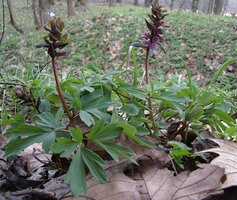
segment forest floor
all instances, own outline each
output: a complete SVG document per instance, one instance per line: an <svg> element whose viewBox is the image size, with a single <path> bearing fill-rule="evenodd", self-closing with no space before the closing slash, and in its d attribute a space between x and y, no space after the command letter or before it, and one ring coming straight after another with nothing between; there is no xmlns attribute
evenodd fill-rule
<svg viewBox="0 0 237 200"><path fill-rule="evenodd" d="M151 63L151 67L153 70L153 76L162 80L182 74L184 62L191 66L191 71L193 78L203 85L207 83L213 75L217 68L229 58L237 56L236 47L237 31L235 18L218 16L213 16L202 14L195 14L188 12L181 12L171 11L165 21L165 40L163 43L163 50L159 48L157 56L152 56ZM64 63L69 69L78 68L87 68L101 72L105 69L115 69L126 59L129 46L134 42L141 41L142 34L145 28L144 16L150 9L130 6L115 6L113 7L89 5L85 11L77 10L78 15L69 19L66 18L66 9L64 4L59 4L51 9L55 14L67 20L66 28L69 33L70 47L70 54ZM24 35L16 32L8 22L8 17L6 20L6 28L5 35L0 48L0 60L1 66L9 66L2 69L2 75L7 76L11 75L11 78L4 77L6 81L15 78L14 71L18 74L15 75L24 82L26 77L17 70L28 73L28 67L37 72L40 66L47 62L47 58L41 49L36 49L35 46L39 43L44 31L35 32L31 14L31 10L27 3L23 4L16 4L16 13L19 25L26 30ZM237 84L236 80L237 72L236 65L231 65L218 80L218 86L227 90L233 90L237 88ZM142 50L136 49L138 67L142 76L143 73L143 66L145 54ZM29 80L33 78L28 76Z"/></svg>

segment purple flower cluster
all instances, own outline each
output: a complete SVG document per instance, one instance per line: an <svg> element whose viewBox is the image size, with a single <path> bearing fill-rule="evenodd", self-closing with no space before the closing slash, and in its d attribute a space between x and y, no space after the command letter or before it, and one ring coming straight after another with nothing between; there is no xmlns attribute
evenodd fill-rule
<svg viewBox="0 0 237 200"><path fill-rule="evenodd" d="M167 11L162 9L162 7L157 3L151 5L151 14L148 14L149 20L150 21L146 20L147 30L143 33L142 38L144 39L144 43L147 47L151 49L154 54L157 54L157 49L158 43L163 41L164 37L164 32L163 27L164 22L163 21L164 17L167 15Z"/></svg>

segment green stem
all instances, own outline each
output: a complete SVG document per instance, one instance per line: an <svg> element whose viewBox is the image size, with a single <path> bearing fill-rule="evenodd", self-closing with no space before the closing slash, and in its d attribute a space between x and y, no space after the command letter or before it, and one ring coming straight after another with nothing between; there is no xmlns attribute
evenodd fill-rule
<svg viewBox="0 0 237 200"><path fill-rule="evenodd" d="M158 128L155 122L154 115L152 108L152 99L150 91L148 94L148 106L150 114L150 119L152 123L153 129L153 135L152 133L153 137L156 133L158 129ZM146 52L145 70L145 74L146 72L145 77L146 83L148 86L149 82L149 53L150 49L151 48L147 47Z"/></svg>
<svg viewBox="0 0 237 200"><path fill-rule="evenodd" d="M59 97L60 97L64 110L65 111L67 115L70 120L73 118L70 113L68 108L64 97L61 89L58 77L56 65L55 60L55 58L52 58L52 63L54 75L57 89Z"/></svg>

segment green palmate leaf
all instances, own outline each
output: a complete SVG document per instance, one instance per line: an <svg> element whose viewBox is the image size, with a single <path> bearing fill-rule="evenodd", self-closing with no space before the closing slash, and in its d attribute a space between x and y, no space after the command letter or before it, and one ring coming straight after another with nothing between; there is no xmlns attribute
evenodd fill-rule
<svg viewBox="0 0 237 200"><path fill-rule="evenodd" d="M83 110L80 110L80 111L79 115L81 120L88 126L92 126L90 125L94 124L94 119L92 115L87 112Z"/></svg>
<svg viewBox="0 0 237 200"><path fill-rule="evenodd" d="M82 109L82 105L79 97L74 96L72 100L72 106L75 111Z"/></svg>
<svg viewBox="0 0 237 200"><path fill-rule="evenodd" d="M55 121L59 123L61 120L64 114L64 110L61 108L59 109L58 109L57 113L55 115Z"/></svg>
<svg viewBox="0 0 237 200"><path fill-rule="evenodd" d="M216 115L222 120L230 126L234 125L232 124L235 123L235 120L224 111L220 110L215 110L214 114Z"/></svg>
<svg viewBox="0 0 237 200"><path fill-rule="evenodd" d="M45 112L36 116L39 118L36 122L37 125L45 130L58 130L64 128L64 127L61 121L60 121L62 117L62 113L63 114L61 109L59 109L55 116L51 113L49 112Z"/></svg>
<svg viewBox="0 0 237 200"><path fill-rule="evenodd" d="M21 139L18 139L10 142L6 145L5 146L5 156L8 157L14 155L15 155L29 146L35 143L39 143L43 141L45 139L46 135L47 134L39 134L41 135L36 135Z"/></svg>
<svg viewBox="0 0 237 200"><path fill-rule="evenodd" d="M135 156L135 152L134 152L130 149L126 147L121 146L113 143L105 142L99 142L98 140L97 144L107 151L109 154L114 160L118 162L119 160L119 156L123 158L125 158L129 160L129 161L134 163L137 164L136 160L133 157Z"/></svg>
<svg viewBox="0 0 237 200"><path fill-rule="evenodd" d="M45 134L45 136L42 141L42 146L46 153L48 153L50 149L52 144L55 142L56 134L53 130L52 132L49 132Z"/></svg>
<svg viewBox="0 0 237 200"><path fill-rule="evenodd" d="M69 183L71 188L72 193L74 196L78 196L82 194L86 194L87 190L86 180L86 176L83 159L82 158L80 150L78 150L78 151L73 159L71 163L68 171L64 178L66 183Z"/></svg>
<svg viewBox="0 0 237 200"><path fill-rule="evenodd" d="M139 108L134 104L125 104L121 109L121 111L126 113L131 116L135 116L139 114Z"/></svg>
<svg viewBox="0 0 237 200"><path fill-rule="evenodd" d="M128 124L129 123L124 122L120 122L119 125L122 129L123 127L123 133L129 137L137 143L143 146L150 147L150 148L154 148L157 146L154 143L147 141L136 136L137 131L135 127Z"/></svg>
<svg viewBox="0 0 237 200"><path fill-rule="evenodd" d="M224 134L229 135L227 136L231 137L235 135L237 135L237 125L234 126L229 128L225 130Z"/></svg>
<svg viewBox="0 0 237 200"><path fill-rule="evenodd" d="M220 120L214 117L212 117L211 120L213 123L212 124L214 125L218 132L222 132L226 130L227 128Z"/></svg>
<svg viewBox="0 0 237 200"><path fill-rule="evenodd" d="M50 112L51 108L51 105L49 101L45 99L43 99L40 101L39 110L41 113L46 112Z"/></svg>
<svg viewBox="0 0 237 200"><path fill-rule="evenodd" d="M31 136L43 134L45 133L45 130L42 129L38 127L30 125L24 124L18 124L14 126L7 130L8 131L4 134L8 137L15 136Z"/></svg>
<svg viewBox="0 0 237 200"><path fill-rule="evenodd" d="M186 156L190 155L191 148L189 147L185 144L181 142L173 141L169 141L168 144L173 147L174 147L174 149L170 151L170 154L178 165L182 168L183 168L182 162L181 158L184 156Z"/></svg>
<svg viewBox="0 0 237 200"><path fill-rule="evenodd" d="M109 122L111 118L111 115L109 114L105 111L104 112L98 109L90 109L86 110L86 111L99 119L105 119L106 122Z"/></svg>
<svg viewBox="0 0 237 200"><path fill-rule="evenodd" d="M60 153L60 156L63 157L69 157L71 153L75 151L78 145L78 143L76 143L69 138L58 138L54 144L52 145L51 149L53 152L54 153Z"/></svg>
<svg viewBox="0 0 237 200"><path fill-rule="evenodd" d="M146 100L146 96L147 96L142 90L134 87L128 84L123 83L122 85L121 83L119 89L124 89L122 90L128 93L128 94L138 98L139 99Z"/></svg>
<svg viewBox="0 0 237 200"><path fill-rule="evenodd" d="M190 152L188 150L184 149L177 149L179 150L175 149L177 150L172 150L171 153L172 157L180 158L184 156L190 155Z"/></svg>
<svg viewBox="0 0 237 200"><path fill-rule="evenodd" d="M88 138L91 139L96 137L96 134L97 136L99 132L103 127L105 122L104 119L101 119L97 122L96 123L92 128L89 134L88 133Z"/></svg>
<svg viewBox="0 0 237 200"><path fill-rule="evenodd" d="M181 142L175 141L169 141L168 144L176 149L185 149L189 151L192 149L185 144Z"/></svg>
<svg viewBox="0 0 237 200"><path fill-rule="evenodd" d="M90 150L85 148L81 148L81 154L85 163L89 169L91 173L96 179L96 180L100 182L105 183L107 182L106 174L104 168L105 165L103 159L97 155L97 154Z"/></svg>
<svg viewBox="0 0 237 200"><path fill-rule="evenodd" d="M11 125L12 127L17 126L20 124L24 124L25 122L24 116L20 114L18 114L14 116L9 119L3 121L3 124L7 125Z"/></svg>
<svg viewBox="0 0 237 200"><path fill-rule="evenodd" d="M188 110L186 114L186 115L185 119L189 121L199 120L203 114L204 112L203 107L201 105L197 104L195 105L189 109Z"/></svg>
<svg viewBox="0 0 237 200"><path fill-rule="evenodd" d="M95 140L105 141L113 139L117 137L121 134L123 129L120 126L119 128L117 123L111 123L113 124L109 124L103 127L101 125L99 128L99 123L95 130L97 131L90 130L94 132L90 132L87 137L91 140L97 139ZM101 121L100 123L102 123Z"/></svg>
<svg viewBox="0 0 237 200"><path fill-rule="evenodd" d="M76 141L78 144L82 142L83 138L83 134L79 127L75 127L77 128L70 128L69 130L72 137L74 141Z"/></svg>

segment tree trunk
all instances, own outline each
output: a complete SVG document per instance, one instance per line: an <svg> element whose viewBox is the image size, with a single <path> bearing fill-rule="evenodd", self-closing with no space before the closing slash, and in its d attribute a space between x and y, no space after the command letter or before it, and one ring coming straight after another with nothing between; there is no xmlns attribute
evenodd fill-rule
<svg viewBox="0 0 237 200"><path fill-rule="evenodd" d="M182 0L182 1L179 6L179 10L183 10L182 9L185 3L185 0Z"/></svg>
<svg viewBox="0 0 237 200"><path fill-rule="evenodd" d="M144 5L145 7L149 7L150 5L150 0L145 0Z"/></svg>
<svg viewBox="0 0 237 200"><path fill-rule="evenodd" d="M49 5L55 5L55 1L53 0L47 0L49 1Z"/></svg>
<svg viewBox="0 0 237 200"><path fill-rule="evenodd" d="M23 34L24 34L24 30L20 27L17 25L16 20L15 13L13 9L11 0L7 0L7 2L10 18L10 22L13 27L19 32Z"/></svg>
<svg viewBox="0 0 237 200"><path fill-rule="evenodd" d="M121 4L122 2L122 0L116 0L117 3Z"/></svg>
<svg viewBox="0 0 237 200"><path fill-rule="evenodd" d="M170 10L172 10L174 6L174 0L171 0L170 6Z"/></svg>
<svg viewBox="0 0 237 200"><path fill-rule="evenodd" d="M223 0L215 0L214 10L214 14L219 15L222 13L223 4Z"/></svg>
<svg viewBox="0 0 237 200"><path fill-rule="evenodd" d="M134 0L134 6L138 6L139 4L138 5L138 0Z"/></svg>
<svg viewBox="0 0 237 200"><path fill-rule="evenodd" d="M193 0L192 3L192 12L197 12L199 7L199 0Z"/></svg>
<svg viewBox="0 0 237 200"><path fill-rule="evenodd" d="M44 26L47 22L49 18L49 16L47 12L49 11L49 2L46 0L38 0L39 8L39 14L40 22L41 26Z"/></svg>
<svg viewBox="0 0 237 200"><path fill-rule="evenodd" d="M214 4L214 0L209 0L208 9L208 14L212 14L213 12Z"/></svg>
<svg viewBox="0 0 237 200"><path fill-rule="evenodd" d="M109 2L109 7L113 6L113 0L107 0L108 4Z"/></svg>
<svg viewBox="0 0 237 200"><path fill-rule="evenodd" d="M224 0L223 7L222 14L225 14L226 10L227 12L228 3L229 5L229 0Z"/></svg>
<svg viewBox="0 0 237 200"><path fill-rule="evenodd" d="M32 7L34 22L36 30L39 30L41 27L41 25L38 18L36 10L36 0L32 0Z"/></svg>
<svg viewBox="0 0 237 200"><path fill-rule="evenodd" d="M68 17L71 17L76 15L74 8L73 1L74 0L67 0L67 9Z"/></svg>
<svg viewBox="0 0 237 200"><path fill-rule="evenodd" d="M76 0L75 5L75 7L84 6L86 6L86 4L85 0Z"/></svg>

